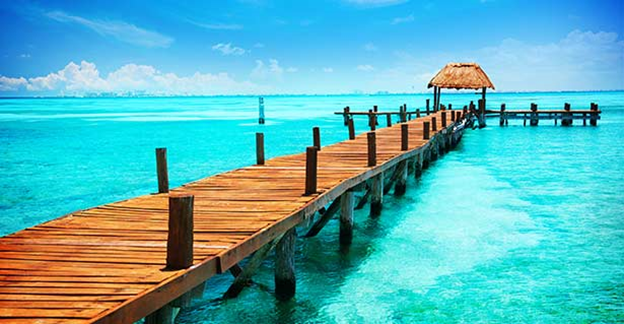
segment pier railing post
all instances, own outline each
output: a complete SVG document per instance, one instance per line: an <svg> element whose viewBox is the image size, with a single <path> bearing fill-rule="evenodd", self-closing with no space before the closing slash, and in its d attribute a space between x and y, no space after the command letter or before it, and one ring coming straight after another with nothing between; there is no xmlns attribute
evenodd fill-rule
<svg viewBox="0 0 624 324"><path fill-rule="evenodd" d="M504 126L505 124L505 111L506 107L505 103L503 103L501 104L500 115L499 126Z"/></svg>
<svg viewBox="0 0 624 324"><path fill-rule="evenodd" d="M158 187L158 193L165 193L169 192L168 170L167 167L167 153L166 148L156 148L156 156Z"/></svg>
<svg viewBox="0 0 624 324"><path fill-rule="evenodd" d="M437 122L436 117L432 117L431 120L431 130L434 132L438 131L437 130Z"/></svg>
<svg viewBox="0 0 624 324"><path fill-rule="evenodd" d="M424 121L423 124L423 139L426 140L430 139L430 122L426 121Z"/></svg>
<svg viewBox="0 0 624 324"><path fill-rule="evenodd" d="M456 111L452 111L451 109L450 113L451 113L450 117L451 119L451 123L455 122L456 120Z"/></svg>
<svg viewBox="0 0 624 324"><path fill-rule="evenodd" d="M306 152L306 158L305 181L305 196L311 195L317 192L317 161L318 163L317 157L318 151L316 147L312 146L311 147L307 147Z"/></svg>
<svg viewBox="0 0 624 324"><path fill-rule="evenodd" d="M597 110L598 112L598 105L595 103L591 103L590 108L590 109L592 112L590 115L590 125L593 126L597 126L597 121L598 115Z"/></svg>
<svg viewBox="0 0 624 324"><path fill-rule="evenodd" d="M376 129L376 124L377 124L375 112L374 114L373 110L369 110L368 119L369 117L369 126L371 131L375 131Z"/></svg>
<svg viewBox="0 0 624 324"><path fill-rule="evenodd" d="M386 117L387 127L391 127L392 125L392 118L391 114L386 114Z"/></svg>
<svg viewBox="0 0 624 324"><path fill-rule="evenodd" d="M260 133L256 133L256 155L257 165L264 165L265 161L264 144L264 134L259 132Z"/></svg>
<svg viewBox="0 0 624 324"><path fill-rule="evenodd" d="M353 140L355 139L355 135L354 122L353 118L350 118L348 121L348 128L349 136L349 140Z"/></svg>
<svg viewBox="0 0 624 324"><path fill-rule="evenodd" d="M376 136L375 132L368 132L367 135L367 145L368 161L368 165L369 167L376 166L377 162L376 157Z"/></svg>
<svg viewBox="0 0 624 324"><path fill-rule="evenodd" d="M446 128L447 124L447 115L446 111L442 111L441 114L441 126L442 128Z"/></svg>
<svg viewBox="0 0 624 324"><path fill-rule="evenodd" d="M320 131L319 127L313 127L313 146L317 148L318 152L319 151L321 150L321 146Z"/></svg>
<svg viewBox="0 0 624 324"><path fill-rule="evenodd" d="M564 105L564 109L565 111L563 114L561 124L563 126L571 126L573 123L572 117L570 111L571 107L569 103L565 103Z"/></svg>
<svg viewBox="0 0 624 324"><path fill-rule="evenodd" d="M416 109L416 118L420 118L421 117L420 110L421 109Z"/></svg>
<svg viewBox="0 0 624 324"><path fill-rule="evenodd" d="M409 129L409 125L405 123L403 124L401 124L401 150L404 151L408 150L408 141Z"/></svg>
<svg viewBox="0 0 624 324"><path fill-rule="evenodd" d="M533 103L531 103L531 109L530 107L531 112L530 117L530 126L538 126L539 120L537 110L537 104Z"/></svg>
<svg viewBox="0 0 624 324"><path fill-rule="evenodd" d="M350 108L351 107L347 106L343 109L344 125L346 126L348 125L348 121L350 118L349 111L350 113Z"/></svg>
<svg viewBox="0 0 624 324"><path fill-rule="evenodd" d="M426 115L429 115L430 113L430 99L426 99Z"/></svg>
<svg viewBox="0 0 624 324"><path fill-rule="evenodd" d="M339 239L341 245L347 245L351 244L353 235L353 224L354 202L354 193L352 190L348 190L344 192L340 199L341 206L340 223L340 234Z"/></svg>
<svg viewBox="0 0 624 324"><path fill-rule="evenodd" d="M286 232L275 247L275 290L276 298L281 301L286 301L291 299L295 295L296 291L295 265L294 258L296 238L296 228L294 227Z"/></svg>
<svg viewBox="0 0 624 324"><path fill-rule="evenodd" d="M193 263L193 215L194 195L171 195L169 198L169 212L166 268L170 270L178 270L190 267Z"/></svg>

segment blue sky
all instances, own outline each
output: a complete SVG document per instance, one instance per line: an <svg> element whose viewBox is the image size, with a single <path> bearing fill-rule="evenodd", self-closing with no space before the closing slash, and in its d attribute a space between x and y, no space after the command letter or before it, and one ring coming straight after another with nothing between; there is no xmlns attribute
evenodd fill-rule
<svg viewBox="0 0 624 324"><path fill-rule="evenodd" d="M0 5L0 95L79 95L98 92L197 95L224 94L394 92L426 92L426 83L445 63L453 61L475 61L482 66L500 91L563 90L601 90L624 89L624 1L539 1L479 0L445 1L355 0L280 1L262 0L241 0L237 1L202 1L179 3L175 1L3 1Z"/></svg>

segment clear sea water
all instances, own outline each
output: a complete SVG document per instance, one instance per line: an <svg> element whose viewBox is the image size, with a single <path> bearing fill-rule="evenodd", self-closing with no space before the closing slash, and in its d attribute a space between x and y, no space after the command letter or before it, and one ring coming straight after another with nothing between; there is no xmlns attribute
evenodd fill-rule
<svg viewBox="0 0 624 324"><path fill-rule="evenodd" d="M523 127L519 121L501 129L493 118L486 129L467 131L458 148L433 164L418 181L411 179L407 194L401 198L387 196L381 218L371 221L366 210L356 211L354 241L349 250L339 249L337 221L330 222L317 238L298 240L296 299L285 303L276 302L272 294L273 285L272 260L268 259L251 286L237 299L226 301L218 299L232 280L228 273L211 279L203 299L179 317L179 323L513 323L624 323L624 92L598 92L590 93L555 93L489 94L488 109L507 103L507 109L525 109L534 101L542 108L559 108L569 101L573 108L589 107L589 102L597 102L604 113L598 127L556 127L545 121L538 127ZM299 96L265 97L268 124L257 126L257 97L101 99L0 99L0 234L4 235L80 209L156 191L154 147L167 147L172 186L254 163L254 132L264 131L268 157L303 151L311 142L311 127L320 125L323 145L347 138L341 118L332 114L347 105L362 111L377 103L381 110L396 110L404 102L411 108L424 106L425 95L372 96ZM458 107L478 98L475 94L443 94L442 102ZM365 131L366 120L356 120L357 131Z"/></svg>

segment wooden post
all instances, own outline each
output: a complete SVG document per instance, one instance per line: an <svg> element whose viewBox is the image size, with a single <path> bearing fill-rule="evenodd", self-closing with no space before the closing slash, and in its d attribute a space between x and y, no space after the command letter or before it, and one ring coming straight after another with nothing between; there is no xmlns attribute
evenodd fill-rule
<svg viewBox="0 0 624 324"><path fill-rule="evenodd" d="M375 105L373 107L373 112L377 113L378 111L378 107L379 106Z"/></svg>
<svg viewBox="0 0 624 324"><path fill-rule="evenodd" d="M538 126L539 120L537 110L537 104L533 103L531 103L531 109L530 107L531 112L530 117L530 126Z"/></svg>
<svg viewBox="0 0 624 324"><path fill-rule="evenodd" d="M426 121L424 121L423 124L423 139L426 140L430 139L430 122Z"/></svg>
<svg viewBox="0 0 624 324"><path fill-rule="evenodd" d="M447 124L447 113L446 111L442 111L441 114L441 128L446 128Z"/></svg>
<svg viewBox="0 0 624 324"><path fill-rule="evenodd" d="M167 167L167 157L166 148L157 148L156 151L157 173L158 185L158 193L165 193L169 192L168 170Z"/></svg>
<svg viewBox="0 0 624 324"><path fill-rule="evenodd" d="M264 99L263 97L259 97L259 124L265 124L264 103Z"/></svg>
<svg viewBox="0 0 624 324"><path fill-rule="evenodd" d="M340 222L340 237L339 235L341 245L347 245L351 244L353 235L353 224L354 202L354 192L351 190L347 190L340 198L341 207Z"/></svg>
<svg viewBox="0 0 624 324"><path fill-rule="evenodd" d="M382 210L383 202L384 173L382 172L376 176L372 178L371 185L371 196L370 213L373 218L380 215Z"/></svg>
<svg viewBox="0 0 624 324"><path fill-rule="evenodd" d="M193 263L193 209L194 195L171 195L169 198L169 210L168 231L166 268L169 270L178 270L190 267Z"/></svg>
<svg viewBox="0 0 624 324"><path fill-rule="evenodd" d="M438 131L437 130L437 122L436 117L432 117L431 120L431 130L434 132Z"/></svg>
<svg viewBox="0 0 624 324"><path fill-rule="evenodd" d="M317 148L318 152L319 151L321 150L321 146L320 131L319 127L314 127L313 130L313 146Z"/></svg>
<svg viewBox="0 0 624 324"><path fill-rule="evenodd" d="M409 128L409 124L404 123L402 124L401 125L401 150L404 151L408 150L408 140Z"/></svg>
<svg viewBox="0 0 624 324"><path fill-rule="evenodd" d="M399 162L397 166L398 170L398 176L394 192L395 196L401 196L405 194L406 190L408 171L407 164L407 160L402 160L404 161Z"/></svg>
<svg viewBox="0 0 624 324"><path fill-rule="evenodd" d="M483 128L486 127L485 107L485 102L483 99L479 99L478 104L478 112L477 117L478 115L479 128Z"/></svg>
<svg viewBox="0 0 624 324"><path fill-rule="evenodd" d="M368 132L367 134L368 160L368 166L371 167L376 165L377 164L376 159L376 136L375 132Z"/></svg>
<svg viewBox="0 0 624 324"><path fill-rule="evenodd" d="M450 114L451 112L450 118L451 116L451 123L455 122L456 120L456 111L452 111L451 109Z"/></svg>
<svg viewBox="0 0 624 324"><path fill-rule="evenodd" d="M505 124L505 113L506 107L505 103L502 103L501 106L500 115L499 126L504 126Z"/></svg>
<svg viewBox="0 0 624 324"><path fill-rule="evenodd" d="M169 303L146 317L145 316L144 324L173 324L175 319L173 308Z"/></svg>
<svg viewBox="0 0 624 324"><path fill-rule="evenodd" d="M592 112L590 115L590 125L593 126L597 126L597 121L598 115L597 110L598 112L598 105L595 103L591 103L590 105L590 109Z"/></svg>
<svg viewBox="0 0 624 324"><path fill-rule="evenodd" d="M265 164L264 143L264 137L263 133L256 133L256 151L257 165L263 165Z"/></svg>
<svg viewBox="0 0 624 324"><path fill-rule="evenodd" d="M276 246L275 251L275 290L276 298L281 301L286 301L294 297L296 290L295 265L294 258L296 238L296 228L294 227L286 232Z"/></svg>
<svg viewBox="0 0 624 324"><path fill-rule="evenodd" d="M416 109L416 118L420 118L421 117L420 110L418 109Z"/></svg>
<svg viewBox="0 0 624 324"><path fill-rule="evenodd" d="M349 138L350 140L354 140L355 139L355 135L354 122L353 118L350 118L348 122L348 126Z"/></svg>
<svg viewBox="0 0 624 324"><path fill-rule="evenodd" d="M416 162L414 166L415 169L414 174L416 178L420 177L422 175L423 161L423 150L420 150L416 157Z"/></svg>
<svg viewBox="0 0 624 324"><path fill-rule="evenodd" d="M350 118L349 111L350 113L350 107L348 106L343 109L344 125L346 126L348 125L348 121Z"/></svg>
<svg viewBox="0 0 624 324"><path fill-rule="evenodd" d="M450 102L448 105L448 110L452 110L452 105Z"/></svg>
<svg viewBox="0 0 624 324"><path fill-rule="evenodd" d="M430 113L430 99L426 99L426 115L429 115Z"/></svg>
<svg viewBox="0 0 624 324"><path fill-rule="evenodd" d="M570 111L570 109L571 107L569 103L565 103L564 106L564 108L565 112L563 113L561 125L564 126L571 126L573 123L572 117Z"/></svg>
<svg viewBox="0 0 624 324"><path fill-rule="evenodd" d="M376 126L377 122L376 119L376 115L374 114L372 109L370 110L369 111L368 117L369 119L369 126L371 131L375 131L376 130Z"/></svg>
<svg viewBox="0 0 624 324"><path fill-rule="evenodd" d="M391 114L386 114L387 127L391 127L392 125L392 118Z"/></svg>
<svg viewBox="0 0 624 324"><path fill-rule="evenodd" d="M307 147L306 152L306 167L305 190L305 196L308 196L317 192L317 156L318 150L313 146Z"/></svg>

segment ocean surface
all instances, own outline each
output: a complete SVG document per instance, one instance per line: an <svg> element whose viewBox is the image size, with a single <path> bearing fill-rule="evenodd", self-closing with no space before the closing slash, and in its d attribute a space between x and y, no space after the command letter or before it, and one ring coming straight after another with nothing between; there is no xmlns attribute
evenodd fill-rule
<svg viewBox="0 0 624 324"><path fill-rule="evenodd" d="M578 120L572 128L554 127L552 121L541 121L540 127L523 127L521 122L510 121L509 127L499 127L497 119L490 119L487 129L467 130L458 148L431 165L419 180L410 179L406 196L399 198L387 196L381 218L370 220L366 209L355 212L354 242L349 250L339 249L337 220L330 222L316 238L297 240L297 298L281 304L273 296L272 258L268 259L251 286L236 299L224 301L219 298L233 279L228 273L210 279L203 299L179 316L178 323L609 323L624 322L624 92L589 92L585 93L495 93L488 95L488 108L527 109L532 101L542 108L562 108L565 101L574 108L588 108L591 101L598 103L603 113L597 127L583 127ZM0 99L0 234L5 235L70 212L157 191L154 147L167 147L171 186L255 163L254 132L264 131L267 158L302 151L312 143L312 127L320 126L324 145L348 138L340 116L332 114L348 105L354 110L363 110L379 104L380 110L397 110L404 102L411 109L424 106L426 95L265 96L267 125L257 125L257 97L246 97L89 99ZM442 103L458 108L479 97L474 93L442 93ZM366 129L365 118L355 119L358 133Z"/></svg>

